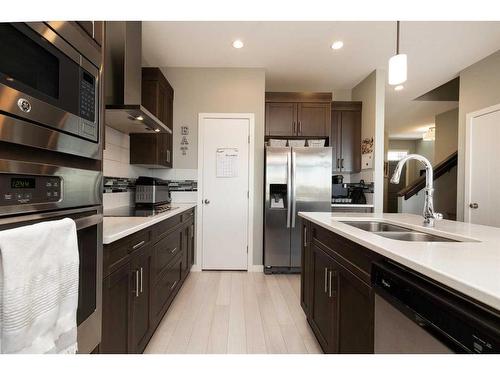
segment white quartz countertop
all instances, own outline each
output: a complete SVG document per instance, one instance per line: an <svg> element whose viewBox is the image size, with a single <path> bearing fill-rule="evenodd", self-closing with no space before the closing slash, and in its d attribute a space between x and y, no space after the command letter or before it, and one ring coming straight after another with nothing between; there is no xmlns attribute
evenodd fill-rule
<svg viewBox="0 0 500 375"><path fill-rule="evenodd" d="M426 228L422 226L423 218L417 215L409 214L350 213L312 212L299 212L299 216L325 228L401 264L500 311L500 228L472 224L447 220L437 221L434 228ZM389 239L343 223L340 221L361 221L370 220L387 222L412 229L458 240L469 240L473 242L411 242Z"/></svg>
<svg viewBox="0 0 500 375"><path fill-rule="evenodd" d="M357 208L372 208L375 206L372 204L363 204L339 203L333 203L332 202L331 207L338 207Z"/></svg>
<svg viewBox="0 0 500 375"><path fill-rule="evenodd" d="M103 244L106 245L125 237L157 223L181 213L191 208L196 207L196 203L177 203L173 202L172 205L174 208L164 213L148 217L104 217L103 222Z"/></svg>

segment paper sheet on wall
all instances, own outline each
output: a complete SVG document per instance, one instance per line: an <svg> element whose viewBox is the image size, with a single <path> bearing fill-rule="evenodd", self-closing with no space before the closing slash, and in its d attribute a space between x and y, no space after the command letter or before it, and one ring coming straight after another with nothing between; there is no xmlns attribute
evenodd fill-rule
<svg viewBox="0 0 500 375"><path fill-rule="evenodd" d="M237 148L218 148L216 152L216 178L225 178L238 177L239 151Z"/></svg>

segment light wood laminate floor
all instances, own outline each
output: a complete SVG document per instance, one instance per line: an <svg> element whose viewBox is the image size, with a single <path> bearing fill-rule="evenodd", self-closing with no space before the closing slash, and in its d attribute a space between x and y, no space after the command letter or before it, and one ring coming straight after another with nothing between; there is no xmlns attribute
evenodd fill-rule
<svg viewBox="0 0 500 375"><path fill-rule="evenodd" d="M292 353L296 354L323 353L308 324L300 304L300 275L266 275L262 273L218 271L191 272L146 348L145 353L194 353Z"/></svg>

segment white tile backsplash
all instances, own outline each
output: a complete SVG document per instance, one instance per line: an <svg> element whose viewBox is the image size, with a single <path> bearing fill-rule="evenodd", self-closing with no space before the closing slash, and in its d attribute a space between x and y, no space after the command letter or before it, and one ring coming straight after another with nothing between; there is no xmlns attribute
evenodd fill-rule
<svg viewBox="0 0 500 375"><path fill-rule="evenodd" d="M116 192L114 193L103 193L103 203L104 209L111 209L116 207L129 206L134 206L134 192Z"/></svg>
<svg viewBox="0 0 500 375"><path fill-rule="evenodd" d="M153 170L153 174L152 176L168 180L198 180L198 169L157 169Z"/></svg>
<svg viewBox="0 0 500 375"><path fill-rule="evenodd" d="M121 177L136 178L141 175L150 176L152 175L151 169L130 165L130 139L129 135L120 132L106 125L106 145L103 156L103 172L106 177Z"/></svg>

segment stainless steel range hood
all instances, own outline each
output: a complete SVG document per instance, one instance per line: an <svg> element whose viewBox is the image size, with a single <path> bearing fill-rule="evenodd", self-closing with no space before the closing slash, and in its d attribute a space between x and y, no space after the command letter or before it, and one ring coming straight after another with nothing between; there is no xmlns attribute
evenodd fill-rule
<svg viewBox="0 0 500 375"><path fill-rule="evenodd" d="M110 21L106 23L105 66L105 76L106 124L125 133L165 132L172 133L170 129L141 104L142 66L142 21Z"/></svg>

